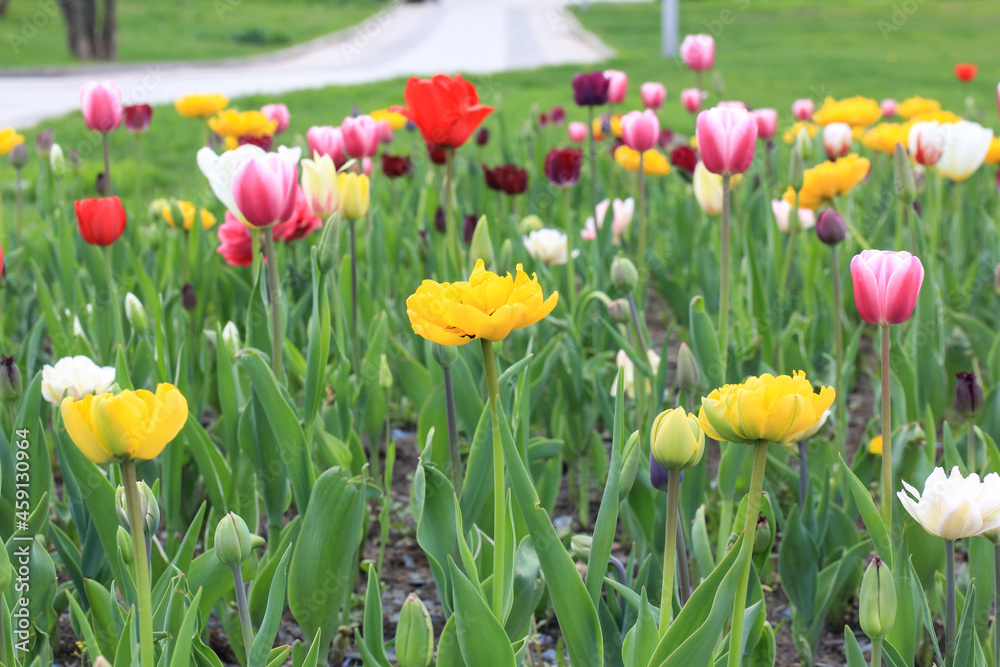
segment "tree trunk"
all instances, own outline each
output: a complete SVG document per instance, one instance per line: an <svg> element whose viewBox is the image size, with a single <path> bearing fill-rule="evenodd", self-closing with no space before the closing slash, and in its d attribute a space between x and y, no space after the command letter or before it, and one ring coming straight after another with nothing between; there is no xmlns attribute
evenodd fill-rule
<svg viewBox="0 0 1000 667"><path fill-rule="evenodd" d="M0 0L0 18L3 18L5 16L11 0Z"/></svg>
<svg viewBox="0 0 1000 667"><path fill-rule="evenodd" d="M82 60L89 60L93 59L110 60L117 58L116 26L116 11L115 0L103 0L103 16L98 27L97 7L94 0L58 0L66 20L68 47L75 58Z"/></svg>

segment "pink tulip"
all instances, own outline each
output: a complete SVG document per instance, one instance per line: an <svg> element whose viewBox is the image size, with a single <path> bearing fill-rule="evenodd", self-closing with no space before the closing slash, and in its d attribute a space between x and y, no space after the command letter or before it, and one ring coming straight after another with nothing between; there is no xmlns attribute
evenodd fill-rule
<svg viewBox="0 0 1000 667"><path fill-rule="evenodd" d="M286 105L279 103L264 105L260 110L268 119L277 123L275 134L280 134L286 130L290 121L290 113Z"/></svg>
<svg viewBox="0 0 1000 667"><path fill-rule="evenodd" d="M586 124L578 121L568 123L568 135L570 140L575 143L583 142L587 138L588 129Z"/></svg>
<svg viewBox="0 0 1000 667"><path fill-rule="evenodd" d="M729 101L722 101L718 102L716 106L720 108L733 109L737 109L748 110L747 104L741 101L731 100Z"/></svg>
<svg viewBox="0 0 1000 667"><path fill-rule="evenodd" d="M227 211L225 215L225 222L217 229L217 234L220 244L216 251L222 255L227 264L234 266L246 267L252 265L254 249L251 231L232 213Z"/></svg>
<svg viewBox="0 0 1000 667"><path fill-rule="evenodd" d="M346 162L346 157L344 151L344 143L341 129L330 126L313 126L307 132L306 136L309 148L310 154L329 155L333 161L336 168L340 169Z"/></svg>
<svg viewBox="0 0 1000 667"><path fill-rule="evenodd" d="M109 132L118 128L122 122L124 111L121 92L117 83L113 81L102 82L92 81L85 84L81 91L81 109L86 125L90 130L98 132Z"/></svg>
<svg viewBox="0 0 1000 667"><path fill-rule="evenodd" d="M639 152L644 152L653 148L657 145L659 137L659 121L654 111L648 109L644 111L632 111L621 118L622 132L622 139L627 146Z"/></svg>
<svg viewBox="0 0 1000 667"><path fill-rule="evenodd" d="M249 224L259 227L265 227L285 221L293 214L296 204L297 166L276 153L268 153L261 155L256 155L241 165L235 173L231 185L231 190L235 204Z"/></svg>
<svg viewBox="0 0 1000 667"><path fill-rule="evenodd" d="M912 315L924 276L924 270L919 259L908 252L902 251L865 250L851 260L851 272L856 306L862 319L872 324L889 325L905 322Z"/></svg>
<svg viewBox="0 0 1000 667"><path fill-rule="evenodd" d="M776 131L777 121L777 113L775 109L769 108L756 109L752 113L753 117L757 125L757 131L758 137L765 139L769 139L773 137Z"/></svg>
<svg viewBox="0 0 1000 667"><path fill-rule="evenodd" d="M388 121L383 120L378 122L379 139L381 143L388 144L392 142L394 137L394 132L391 125Z"/></svg>
<svg viewBox="0 0 1000 667"><path fill-rule="evenodd" d="M797 120L804 121L808 121L811 119L814 112L814 102L808 98L802 98L794 101L792 105L792 113Z"/></svg>
<svg viewBox="0 0 1000 667"><path fill-rule="evenodd" d="M623 102L627 93L628 79L626 73L618 70L605 70L604 74L608 79L609 83L608 90L608 104L619 104Z"/></svg>
<svg viewBox="0 0 1000 667"><path fill-rule="evenodd" d="M824 126L822 136L823 144L829 159L833 160L846 155L850 152L852 140L852 131L850 126L845 123L835 122Z"/></svg>
<svg viewBox="0 0 1000 667"><path fill-rule="evenodd" d="M373 162L371 158L366 156L361 160L362 170L365 175L370 176L372 172L373 168Z"/></svg>
<svg viewBox="0 0 1000 667"><path fill-rule="evenodd" d="M662 106L666 99L667 93L666 89L662 83L654 82L645 82L640 86L640 91L643 104L646 108L653 109L658 109Z"/></svg>
<svg viewBox="0 0 1000 667"><path fill-rule="evenodd" d="M692 34L685 37L680 47L681 58L687 67L696 71L705 71L711 69L714 63L715 53L715 47L714 38L707 34Z"/></svg>
<svg viewBox="0 0 1000 667"><path fill-rule="evenodd" d="M697 119L696 132L698 147L703 163L709 172L722 175L729 175L746 172L753 160L757 133L757 124L751 114L743 109L723 108L716 107L700 113Z"/></svg>
<svg viewBox="0 0 1000 667"><path fill-rule="evenodd" d="M356 117L346 117L342 123L341 130L345 149L348 155L358 158L374 156L378 150L381 135L377 123L371 116L363 115Z"/></svg>
<svg viewBox="0 0 1000 667"><path fill-rule="evenodd" d="M891 98L881 100L880 107L884 117L889 118L895 116L898 104L896 100Z"/></svg>
<svg viewBox="0 0 1000 667"><path fill-rule="evenodd" d="M700 110L702 98L702 94L700 90L696 88L689 88L681 91L680 96L681 103L688 112L692 113L696 113Z"/></svg>

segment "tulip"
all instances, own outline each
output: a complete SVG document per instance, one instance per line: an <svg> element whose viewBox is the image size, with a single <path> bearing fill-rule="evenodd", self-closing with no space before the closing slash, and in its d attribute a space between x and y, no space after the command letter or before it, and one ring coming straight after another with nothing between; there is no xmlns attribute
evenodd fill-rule
<svg viewBox="0 0 1000 667"><path fill-rule="evenodd" d="M618 199L613 200L606 199L601 201L596 208L597 222L593 215L587 218L584 228L581 232L581 237L585 240L595 240L597 236L597 230L602 229L609 207L613 209L612 224L612 241L617 244L631 223L634 215L635 207L635 200L630 197L624 200Z"/></svg>
<svg viewBox="0 0 1000 667"><path fill-rule="evenodd" d="M852 133L851 128L847 123L835 122L824 126L822 136L824 148L830 161L846 155L850 152L852 140Z"/></svg>
<svg viewBox="0 0 1000 667"><path fill-rule="evenodd" d="M693 188L696 200L704 212L711 216L717 215L722 211L723 198L722 177L709 171L700 160L693 171Z"/></svg>
<svg viewBox="0 0 1000 667"><path fill-rule="evenodd" d="M351 172L343 172L337 175L337 188L339 192L341 214L350 221L357 221L366 215L369 207L370 193L369 177Z"/></svg>
<svg viewBox="0 0 1000 667"><path fill-rule="evenodd" d="M191 201L183 201L158 199L153 202L159 205L154 207L153 215L159 215L171 228L182 227L186 232L193 229L196 217L200 218L202 229L210 229L216 223L216 218L211 212L204 208L199 211Z"/></svg>
<svg viewBox="0 0 1000 667"><path fill-rule="evenodd" d="M139 299L133 293L129 292L126 295L124 304L125 308L126 317L131 327L139 334L143 334L149 329L149 320L144 307Z"/></svg>
<svg viewBox="0 0 1000 667"><path fill-rule="evenodd" d="M374 156L378 152L381 136L377 122L369 116L363 115L356 117L346 117L341 124L341 131L345 149L348 155L358 158Z"/></svg>
<svg viewBox="0 0 1000 667"><path fill-rule="evenodd" d="M582 162L582 153L581 149L568 148L564 149L552 148L546 156L544 163L544 170L547 177L552 184L561 187L572 187L579 179Z"/></svg>
<svg viewBox="0 0 1000 667"><path fill-rule="evenodd" d="M265 152L259 147L251 145L243 145L233 150L224 152L220 157L211 149L206 147L199 150L197 156L198 166L207 179L213 192L223 205L239 220L244 219L234 199L232 184L234 175L247 162L255 157L265 156ZM298 148L288 149L282 146L276 154L292 168L298 163L302 150Z"/></svg>
<svg viewBox="0 0 1000 667"><path fill-rule="evenodd" d="M390 123L385 120L377 121L377 125L380 143L385 144L389 144L393 141L394 135L394 131Z"/></svg>
<svg viewBox="0 0 1000 667"><path fill-rule="evenodd" d="M528 185L528 173L526 169L522 169L512 164L506 164L491 169L484 166L484 174L487 186L491 189L503 192L509 196L515 196L526 192Z"/></svg>
<svg viewBox="0 0 1000 667"><path fill-rule="evenodd" d="M575 121L569 123L567 129L569 140L575 143L581 143L586 139L588 131L586 123Z"/></svg>
<svg viewBox="0 0 1000 667"><path fill-rule="evenodd" d="M696 133L699 151L703 162L708 170L713 173L728 176L746 171L752 163L757 133L757 125L752 116L744 110L719 108L717 107L700 113L698 117Z"/></svg>
<svg viewBox="0 0 1000 667"><path fill-rule="evenodd" d="M390 109L401 114L416 124L427 144L433 146L444 146L453 148L463 145L486 117L493 111L493 107L479 104L478 94L474 86L459 74L453 78L440 74L428 79L409 78L404 93L406 108L394 107Z"/></svg>
<svg viewBox="0 0 1000 667"><path fill-rule="evenodd" d="M64 177L67 171L67 166L65 157L62 149L59 144L53 144L50 151L49 159L50 165L53 175L56 179L60 179Z"/></svg>
<svg viewBox="0 0 1000 667"><path fill-rule="evenodd" d="M250 556L252 551L251 536L245 521L235 513L229 512L218 523L215 534L214 549L216 557L225 565L231 568L239 568Z"/></svg>
<svg viewBox="0 0 1000 667"><path fill-rule="evenodd" d="M477 131L475 138L475 142L477 146L482 147L488 144L490 136L489 128L483 127Z"/></svg>
<svg viewBox="0 0 1000 667"><path fill-rule="evenodd" d="M268 119L276 123L274 134L280 134L286 130L290 121L290 112L286 105L279 103L264 105L260 110Z"/></svg>
<svg viewBox="0 0 1000 667"><path fill-rule="evenodd" d="M0 129L0 155L6 155L16 146L24 143L24 136L16 132L13 128L8 127Z"/></svg>
<svg viewBox="0 0 1000 667"><path fill-rule="evenodd" d="M125 211L118 197L104 197L79 200L74 202L74 208L80 233L86 243L104 247L109 246L119 239L126 227L126 216Z"/></svg>
<svg viewBox="0 0 1000 667"><path fill-rule="evenodd" d="M323 225L323 221L312 211L308 200L303 188L297 185L293 212L289 218L273 226L273 236L276 241L283 241L287 244L303 238L320 229Z"/></svg>
<svg viewBox="0 0 1000 667"><path fill-rule="evenodd" d="M689 146L679 146L670 153L669 160L671 165L683 170L688 180L690 180L699 161L697 152Z"/></svg>
<svg viewBox="0 0 1000 667"><path fill-rule="evenodd" d="M875 556L864 574L859 595L859 620L862 629L869 638L873 640L873 664L881 664L880 656L882 640L894 624L897 611L896 591L892 573L879 557Z"/></svg>
<svg viewBox="0 0 1000 667"><path fill-rule="evenodd" d="M344 142L341 128L336 128L329 126L312 126L307 132L306 136L310 154L329 155L338 171L347 161L345 154Z"/></svg>
<svg viewBox="0 0 1000 667"><path fill-rule="evenodd" d="M141 104L124 107L124 112L125 124L128 131L134 134L140 134L146 132L149 128L153 111L152 107L147 104Z"/></svg>
<svg viewBox="0 0 1000 667"><path fill-rule="evenodd" d="M941 176L957 181L963 181L969 178L983 163L989 150L994 131L971 121L963 121L953 123L946 123L940 126L944 134L944 148L936 166Z"/></svg>
<svg viewBox="0 0 1000 667"><path fill-rule="evenodd" d="M217 233L220 243L217 251L230 266L249 267L253 262L253 242L251 230L230 212L226 212L225 221L218 229Z"/></svg>
<svg viewBox="0 0 1000 667"><path fill-rule="evenodd" d="M700 461L705 451L705 436L695 415L686 413L681 407L661 412L654 420L651 430L650 443L652 454L660 464L671 470L683 470L694 466Z"/></svg>
<svg viewBox="0 0 1000 667"><path fill-rule="evenodd" d="M924 166L934 166L940 159L944 151L946 136L943 127L937 121L917 122L911 127L908 137L909 156L918 163Z"/></svg>
<svg viewBox="0 0 1000 667"><path fill-rule="evenodd" d="M866 127L876 122L883 116L879 103L873 99L857 96L841 100L837 100L831 97L826 98L821 108L813 114L813 121L823 126L835 122L844 122L852 127Z"/></svg>
<svg viewBox="0 0 1000 667"><path fill-rule="evenodd" d="M683 89L680 94L680 99L683 106L689 113L696 113L700 110L702 98L702 93L700 89L696 88L690 88L686 89Z"/></svg>
<svg viewBox="0 0 1000 667"><path fill-rule="evenodd" d="M625 395L630 400L635 400L637 393L636 370L634 363L625 350L619 350L616 356L616 366L621 369ZM647 360L654 376L658 371L661 361L661 357L655 350L649 349L646 353ZM629 321L631 311L627 300L621 300L625 303L622 307L625 321ZM644 388L642 396L648 395L650 383L647 379L642 382ZM609 393L612 397L617 396L617 383L611 389Z"/></svg>
<svg viewBox="0 0 1000 667"><path fill-rule="evenodd" d="M752 115L757 125L757 136L763 139L769 139L773 137L776 131L777 121L777 114L776 110L769 108L753 110Z"/></svg>
<svg viewBox="0 0 1000 667"><path fill-rule="evenodd" d="M566 264L569 259L568 237L563 231L552 228L544 228L533 232L522 238L524 245L531 257L541 261L549 267Z"/></svg>
<svg viewBox="0 0 1000 667"><path fill-rule="evenodd" d="M616 256L611 262L610 276L611 282L617 291L624 293L631 293L636 289L639 279L639 272L635 265L626 257L620 256Z"/></svg>
<svg viewBox="0 0 1000 667"><path fill-rule="evenodd" d="M954 70L956 78L961 82L969 82L973 80L977 74L978 68L975 64L960 63L955 65Z"/></svg>
<svg viewBox="0 0 1000 667"><path fill-rule="evenodd" d="M245 220L254 227L268 227L278 222L283 222L290 217L294 209L296 201L297 167L276 154L255 155L242 164L234 173L231 186L233 201Z"/></svg>
<svg viewBox="0 0 1000 667"><path fill-rule="evenodd" d="M429 613L426 607L415 593L410 593L400 609L395 638L395 651L399 667L428 667L431 663L433 657L434 641L433 627Z"/></svg>
<svg viewBox="0 0 1000 667"><path fill-rule="evenodd" d="M27 149L23 143L21 143L13 147L8 156L8 161L15 170L20 170L24 168L28 161L28 154Z"/></svg>
<svg viewBox="0 0 1000 667"><path fill-rule="evenodd" d="M553 125L560 126L566 121L566 112L564 108L560 106L555 106L550 109L549 113L549 117Z"/></svg>
<svg viewBox="0 0 1000 667"><path fill-rule="evenodd" d="M792 105L792 112L795 118L800 121L807 121L811 120L815 108L812 100L808 98L802 98L794 101Z"/></svg>
<svg viewBox="0 0 1000 667"><path fill-rule="evenodd" d="M776 223L779 229L783 233L788 233L790 229L790 224L789 220L792 208L792 204L784 200L774 199L771 204ZM804 209L800 208L798 211L798 217L801 229L805 230L812 229L816 224L815 212L810 209Z"/></svg>
<svg viewBox="0 0 1000 667"><path fill-rule="evenodd" d="M539 127L543 129L548 126L548 115L545 111L539 114L538 121Z"/></svg>
<svg viewBox="0 0 1000 667"><path fill-rule="evenodd" d="M885 326L905 322L913 312L924 275L924 270L919 259L905 251L898 252L877 250L865 250L851 260L851 271L856 304L860 317L870 323Z"/></svg>
<svg viewBox="0 0 1000 667"><path fill-rule="evenodd" d="M23 378L13 356L0 355L0 399L8 403L13 403L18 399L23 389Z"/></svg>
<svg viewBox="0 0 1000 667"><path fill-rule="evenodd" d="M59 360L53 365L46 364L42 370L41 391L43 399L55 406L59 406L65 396L78 401L88 395L106 393L114 383L116 371L113 367L100 367L89 358L82 356L66 357Z"/></svg>
<svg viewBox="0 0 1000 667"><path fill-rule="evenodd" d="M643 152L650 150L656 146L659 138L659 121L655 113L650 109L641 112L633 111L622 117L622 129L624 144L636 151Z"/></svg>
<svg viewBox="0 0 1000 667"><path fill-rule="evenodd" d="M593 71L575 75L572 82L574 100L578 106L602 106L608 102L610 81L604 71Z"/></svg>
<svg viewBox="0 0 1000 667"><path fill-rule="evenodd" d="M608 80L608 91L607 100L608 104L621 104L624 100L627 93L628 79L626 73L618 70L605 70L604 73Z"/></svg>
<svg viewBox="0 0 1000 667"><path fill-rule="evenodd" d="M381 162L383 174L390 179L399 178L411 175L413 170L411 160L409 156L394 156L387 153L383 152L381 156Z"/></svg>
<svg viewBox="0 0 1000 667"><path fill-rule="evenodd" d="M338 202L337 179L337 171L332 158L328 155L321 155L317 153L312 160L304 158L301 162L302 168L301 189L307 203L313 214L324 220L328 218L337 210ZM385 155L383 155L383 166L385 162Z"/></svg>
<svg viewBox="0 0 1000 667"><path fill-rule="evenodd" d="M979 475L972 473L965 479L956 465L947 478L943 469L937 466L926 480L922 494L905 481L902 482L905 490L896 493L904 508L928 533L952 541L978 535L989 530L1000 528L1000 475L993 473L987 474L981 481Z"/></svg>
<svg viewBox="0 0 1000 667"><path fill-rule="evenodd" d="M842 216L833 208L828 207L822 210L816 219L815 229L818 237L824 244L832 246L836 245L843 241L846 237L846 224Z"/></svg>
<svg viewBox="0 0 1000 667"><path fill-rule="evenodd" d="M876 435L870 439L867 445L867 451L874 456L881 456L883 449L882 435Z"/></svg>
<svg viewBox="0 0 1000 667"><path fill-rule="evenodd" d="M680 46L680 55L685 65L690 69L699 72L711 69L714 63L715 53L715 45L713 37L707 34L692 34L685 37Z"/></svg>
<svg viewBox="0 0 1000 667"><path fill-rule="evenodd" d="M226 108L229 102L228 97L215 93L196 93L183 96L174 101L175 108L180 115L190 118L207 118L213 116Z"/></svg>
<svg viewBox="0 0 1000 667"><path fill-rule="evenodd" d="M698 365L693 353L690 348L685 342L681 342L678 350L677 357L676 383L678 388L683 391L689 393L693 392L701 386L701 376Z"/></svg>
<svg viewBox="0 0 1000 667"><path fill-rule="evenodd" d="M880 108L884 117L890 118L896 115L898 105L896 100L891 98L887 98L880 101Z"/></svg>
<svg viewBox="0 0 1000 667"><path fill-rule="evenodd" d="M105 133L115 130L120 126L124 114L121 92L118 84L112 81L99 82L91 81L84 85L81 91L81 110L86 124L89 130Z"/></svg>
<svg viewBox="0 0 1000 667"><path fill-rule="evenodd" d="M975 373L969 372L957 372L956 380L955 410L967 418L975 416L981 412L983 407L983 392Z"/></svg>
<svg viewBox="0 0 1000 667"><path fill-rule="evenodd" d="M53 137L54 133L52 128L47 128L36 135L36 153L41 158L49 158L52 146L53 146Z"/></svg>
<svg viewBox="0 0 1000 667"><path fill-rule="evenodd" d="M641 98L644 106L649 109L658 109L662 106L666 99L667 93L666 89L662 83L654 82L644 82L640 88Z"/></svg>

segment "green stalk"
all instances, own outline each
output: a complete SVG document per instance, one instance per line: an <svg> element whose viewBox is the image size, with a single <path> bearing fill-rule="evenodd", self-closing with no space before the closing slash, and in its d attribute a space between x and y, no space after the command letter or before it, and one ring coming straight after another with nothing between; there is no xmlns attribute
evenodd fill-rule
<svg viewBox="0 0 1000 667"><path fill-rule="evenodd" d="M719 310L719 338L721 355L722 377L725 382L728 359L728 337L730 278L730 235L731 175L723 174L723 199L721 215L721 252Z"/></svg>
<svg viewBox="0 0 1000 667"><path fill-rule="evenodd" d="M682 608L691 595L691 587L687 553L683 531L677 532L677 542L676 547L678 562L680 597L680 601Z"/></svg>
<svg viewBox="0 0 1000 667"><path fill-rule="evenodd" d="M837 246L833 245L831 249L831 257L833 288L834 337L835 351L835 391L842 395L843 371L843 338L842 315L843 309L842 298L842 289ZM837 444L841 453L845 453L846 400L836 401L837 430Z"/></svg>
<svg viewBox="0 0 1000 667"><path fill-rule="evenodd" d="M588 106L588 126L590 177L590 212L594 214L595 226L599 221L599 217L597 213L597 170L596 153L593 124L594 118L594 110L593 106ZM596 246L601 257L604 257L605 249L599 245Z"/></svg>
<svg viewBox="0 0 1000 667"><path fill-rule="evenodd" d="M99 193L103 196L113 196L112 178L111 174L109 153L108 132L102 132L102 141L104 165L105 182L106 188L105 193Z"/></svg>
<svg viewBox="0 0 1000 667"><path fill-rule="evenodd" d="M270 312L272 345L272 368L279 382L283 380L282 344L283 340L280 304L280 286L278 280L277 257L273 236L273 231L271 227L264 227L263 231L265 250L268 261L266 262L268 298Z"/></svg>
<svg viewBox="0 0 1000 667"><path fill-rule="evenodd" d="M741 660L743 626L750 569L752 565L751 553L756 533L769 441L757 441L754 445L754 456L747 511L744 528L749 551L743 562L735 600L731 628L728 658L728 667L739 667Z"/></svg>
<svg viewBox="0 0 1000 667"><path fill-rule="evenodd" d="M456 495L460 497L463 479L463 471L459 447L457 417L451 371L450 366L441 365L444 379L444 385L448 430L449 457L450 461L453 485Z"/></svg>
<svg viewBox="0 0 1000 667"><path fill-rule="evenodd" d="M945 575L946 587L945 632L945 659L948 664L952 664L957 649L957 630L955 575L955 541L946 539L946 571Z"/></svg>
<svg viewBox="0 0 1000 667"><path fill-rule="evenodd" d="M793 259L796 249L797 236L801 223L798 216L798 191L795 191L793 207L789 214L789 237L782 264L779 291L779 319L775 346L774 365L776 370L780 371L782 359L781 350L781 334L782 328L785 324L785 299L787 294L786 289L793 270Z"/></svg>
<svg viewBox="0 0 1000 667"><path fill-rule="evenodd" d="M637 250L639 285L644 286L648 281L646 264L647 242L648 235L645 199L645 192L646 188L644 166L644 156L641 151L639 155L638 178L638 211L639 233L639 246ZM645 290L640 290L639 301L645 305Z"/></svg>
<svg viewBox="0 0 1000 667"><path fill-rule="evenodd" d="M660 612L659 637L664 636L672 621L672 608L675 568L677 551L676 546L680 482L680 470L670 470L668 474L666 520Z"/></svg>
<svg viewBox="0 0 1000 667"><path fill-rule="evenodd" d="M141 143L141 134L135 134L135 152L136 156L135 160L136 164L135 170L136 174L136 204L137 210L141 210L142 204L141 171L142 158ZM195 224L200 224L200 211L196 211L196 219Z"/></svg>
<svg viewBox="0 0 1000 667"><path fill-rule="evenodd" d="M505 479L504 462L497 405L499 391L498 380L492 341L481 339L491 416L492 425L494 476L493 482L494 504L494 565L492 599L492 611L498 621L503 622L503 601L505 586L506 521L505 516Z"/></svg>
<svg viewBox="0 0 1000 667"><path fill-rule="evenodd" d="M993 637L994 663L994 667L1000 667L1000 622L1000 597L1000 544L994 546L994 614Z"/></svg>
<svg viewBox="0 0 1000 667"><path fill-rule="evenodd" d="M798 443L799 475L799 491L800 511L804 513L809 492L809 471L807 443L803 440Z"/></svg>
<svg viewBox="0 0 1000 667"><path fill-rule="evenodd" d="M127 505L127 511L133 546L138 607L141 667L153 667L155 658L154 654L150 576L147 565L146 545L144 532L145 526L145 518L141 513L140 501L137 480L135 462L130 460L120 464Z"/></svg>
<svg viewBox="0 0 1000 667"><path fill-rule="evenodd" d="M119 298L116 281L114 275L113 253L112 246L109 245L104 248L110 302L110 306L112 310L115 335L115 342L124 345L125 341L121 310L122 305Z"/></svg>
<svg viewBox="0 0 1000 667"><path fill-rule="evenodd" d="M453 251L457 269L461 271L462 267L461 250L457 226L457 222L453 220L452 199L452 192L454 173L454 149L450 148L445 149L446 169L444 187L445 207L444 205L445 215L446 234Z"/></svg>
<svg viewBox="0 0 1000 667"><path fill-rule="evenodd" d="M720 561L725 555L728 539L731 532L733 519L733 508L734 502L732 498L723 497L721 501L720 515L716 549L716 560Z"/></svg>
<svg viewBox="0 0 1000 667"><path fill-rule="evenodd" d="M241 568L238 566L232 568L232 572L241 627L243 637L245 654L249 657L250 649L254 640L254 632L249 610L246 593L245 584L242 575Z"/></svg>
<svg viewBox="0 0 1000 667"><path fill-rule="evenodd" d="M872 648L871 667L881 667L882 663L882 659L883 637L879 637L872 640Z"/></svg>
<svg viewBox="0 0 1000 667"><path fill-rule="evenodd" d="M350 322L352 359L355 373L360 373L360 369L358 361L358 336L357 332L358 316L358 289L357 266L356 235L355 220L348 219L351 265L351 318Z"/></svg>
<svg viewBox="0 0 1000 667"><path fill-rule="evenodd" d="M968 460L968 469L971 474L977 472L976 461L976 449L975 424L970 417L968 420L967 448Z"/></svg>
<svg viewBox="0 0 1000 667"><path fill-rule="evenodd" d="M882 457L881 506L883 522L890 535L892 528L892 491L893 487L892 470L891 439L892 432L891 427L890 370L890 332L889 325L881 325L881 373L882 427Z"/></svg>
<svg viewBox="0 0 1000 667"><path fill-rule="evenodd" d="M572 245L573 233L572 235L571 208L571 192L570 188L562 188L562 204L564 220L564 230L567 236L567 274L570 308L576 305L577 299L575 263L573 254Z"/></svg>

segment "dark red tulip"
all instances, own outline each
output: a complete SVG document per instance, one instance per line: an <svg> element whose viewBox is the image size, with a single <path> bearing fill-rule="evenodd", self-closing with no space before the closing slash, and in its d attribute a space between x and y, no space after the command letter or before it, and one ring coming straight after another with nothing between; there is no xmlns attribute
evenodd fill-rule
<svg viewBox="0 0 1000 667"><path fill-rule="evenodd" d="M434 222L435 230L440 233L445 233L447 228L444 208L442 206L438 206L435 212Z"/></svg>
<svg viewBox="0 0 1000 667"><path fill-rule="evenodd" d="M109 246L119 239L126 227L126 214L119 198L115 197L90 198L75 201L74 206L78 227L83 238L88 244L102 246Z"/></svg>
<svg viewBox="0 0 1000 667"><path fill-rule="evenodd" d="M689 146L679 146L670 153L669 160L672 166L685 170L688 174L692 174L698 162L698 156L696 151Z"/></svg>
<svg viewBox="0 0 1000 667"><path fill-rule="evenodd" d="M409 156L396 156L385 153L382 153L381 158L382 172L389 178L398 178L407 176L412 173L412 163Z"/></svg>
<svg viewBox="0 0 1000 667"><path fill-rule="evenodd" d="M239 137L238 142L239 145L248 145L246 144L257 146L261 148L265 151L269 151L272 145L273 137L268 135L259 137L247 136Z"/></svg>
<svg viewBox="0 0 1000 667"><path fill-rule="evenodd" d="M149 128L154 109L148 104L140 104L138 105L127 106L124 108L125 116L125 124L128 131L134 134L141 134L146 132Z"/></svg>
<svg viewBox="0 0 1000 667"><path fill-rule="evenodd" d="M843 241L846 237L846 224L842 216L836 210L831 207L827 207L818 214L816 221L815 228L818 238L824 243L831 246L836 245Z"/></svg>
<svg viewBox="0 0 1000 667"><path fill-rule="evenodd" d="M566 112L564 108L560 106L555 106L550 109L549 114L549 118L552 123L557 126L561 126L566 120Z"/></svg>
<svg viewBox="0 0 1000 667"><path fill-rule="evenodd" d="M670 150L673 145L675 135L673 130L666 128L661 128L658 138L658 144L661 149L666 150Z"/></svg>
<svg viewBox="0 0 1000 667"><path fill-rule="evenodd" d="M563 149L553 148L546 156L544 166L545 173L550 182L561 187L568 187L573 185L579 180L582 162L582 150L574 148L567 148Z"/></svg>
<svg viewBox="0 0 1000 667"><path fill-rule="evenodd" d="M580 106L602 106L607 103L608 96L609 80L603 71L593 71L575 75L572 83L575 103Z"/></svg>
<svg viewBox="0 0 1000 667"><path fill-rule="evenodd" d="M428 154L433 164L444 165L446 162L446 148L442 146L432 146L428 144L427 146Z"/></svg>
<svg viewBox="0 0 1000 667"><path fill-rule="evenodd" d="M472 243L473 236L479 220L478 216L474 214L466 214L463 219L463 225L462 230L464 243L468 245Z"/></svg>
<svg viewBox="0 0 1000 667"><path fill-rule="evenodd" d="M976 374L971 372L958 372L956 375L957 381L956 386L955 407L958 412L966 417L973 417L983 410L983 394L982 389L977 380Z"/></svg>
<svg viewBox="0 0 1000 667"><path fill-rule="evenodd" d="M197 307L197 297L193 285L190 283L185 283L182 287L182 305L185 310L192 311Z"/></svg>
<svg viewBox="0 0 1000 667"><path fill-rule="evenodd" d="M528 171L511 164L506 164L491 168L483 166L486 184L490 189L501 191L510 196L522 194L527 190L528 182Z"/></svg>
<svg viewBox="0 0 1000 667"><path fill-rule="evenodd" d="M548 114L542 111L539 116L539 126L544 129L548 124L549 121Z"/></svg>
<svg viewBox="0 0 1000 667"><path fill-rule="evenodd" d="M475 140L477 146L484 146L489 142L490 134L488 128L483 127L479 129L476 135Z"/></svg>

